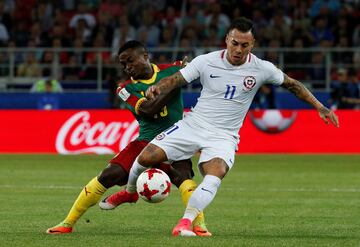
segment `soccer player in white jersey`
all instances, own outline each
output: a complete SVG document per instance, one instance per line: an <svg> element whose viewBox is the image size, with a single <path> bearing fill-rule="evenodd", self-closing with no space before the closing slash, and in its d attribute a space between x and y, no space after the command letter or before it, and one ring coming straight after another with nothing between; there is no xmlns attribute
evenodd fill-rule
<svg viewBox="0 0 360 247"><path fill-rule="evenodd" d="M255 41L251 21L245 18L240 18L233 21L226 35L226 49L217 51L197 57L183 69L171 76L163 79L157 84L149 88L146 93L148 98L154 98L161 94L166 94L174 89L199 78L203 87L196 106L171 128L158 135L155 139L148 144L135 161L131 169L128 182L124 196L129 196L136 192L136 181L141 172L151 166L162 162L186 159L192 157L199 149L201 152L198 165L201 173L204 177L202 182L193 193L187 205L184 215L172 232L173 236L196 236L192 229L192 222L198 214L208 206L214 198L222 180L233 165L235 154L239 140L239 131L253 99L258 89L265 83L270 83L281 86L294 94L300 99L308 103L318 111L320 118L328 124L329 120L334 126L339 127L338 117L315 98L311 92L300 82L288 76L269 62L260 59L251 53Z"/></svg>

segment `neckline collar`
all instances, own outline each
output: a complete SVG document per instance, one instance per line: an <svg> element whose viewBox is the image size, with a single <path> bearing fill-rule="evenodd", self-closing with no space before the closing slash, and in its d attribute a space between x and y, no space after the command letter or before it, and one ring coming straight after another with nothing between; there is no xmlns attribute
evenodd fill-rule
<svg viewBox="0 0 360 247"><path fill-rule="evenodd" d="M228 60L226 56L227 56L227 51L226 49L222 51L220 56L224 63L226 67L233 68L237 68L244 65L248 63L250 63L251 59L251 53L248 54L246 58L245 63L235 66L237 65L232 65Z"/></svg>
<svg viewBox="0 0 360 247"><path fill-rule="evenodd" d="M142 79L134 80L132 77L131 80L134 84L135 83L139 82L147 84L151 84L151 83L155 82L157 75L157 74L160 70L157 65L151 63L152 67L154 72L151 78L149 79Z"/></svg>

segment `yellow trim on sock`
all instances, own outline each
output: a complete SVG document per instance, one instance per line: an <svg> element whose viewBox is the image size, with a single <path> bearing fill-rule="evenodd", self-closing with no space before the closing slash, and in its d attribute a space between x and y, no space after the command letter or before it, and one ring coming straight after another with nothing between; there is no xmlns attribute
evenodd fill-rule
<svg viewBox="0 0 360 247"><path fill-rule="evenodd" d="M206 229L205 218L204 213L202 212L200 212L194 220L193 222L193 226L199 225Z"/></svg>
<svg viewBox="0 0 360 247"><path fill-rule="evenodd" d="M189 179L185 180L181 185L180 183L179 190L181 197L182 200L185 205L185 207L188 203L191 195L194 191L196 189L197 185L194 180Z"/></svg>
<svg viewBox="0 0 360 247"><path fill-rule="evenodd" d="M189 200L193 192L196 188L197 186L196 182L190 179L186 180L179 186L179 192L180 192L183 203L187 206ZM205 226L205 217L203 212L200 212L193 222L193 225L200 225Z"/></svg>
<svg viewBox="0 0 360 247"><path fill-rule="evenodd" d="M191 195L196 188L197 186L196 182L190 179L188 179L184 181L183 182L179 187L179 191L181 195L182 200L185 206L187 205L189 200L191 196Z"/></svg>
<svg viewBox="0 0 360 247"><path fill-rule="evenodd" d="M96 204L101 198L104 193L105 193L107 189L98 181L97 177L95 177L85 186L74 203L67 216L63 222L72 226L76 223L81 216L92 206Z"/></svg>
<svg viewBox="0 0 360 247"><path fill-rule="evenodd" d="M107 191L107 188L106 188L99 182L97 177L96 177L94 178L93 178L89 184L92 183L92 185L94 185L99 192L103 194Z"/></svg>

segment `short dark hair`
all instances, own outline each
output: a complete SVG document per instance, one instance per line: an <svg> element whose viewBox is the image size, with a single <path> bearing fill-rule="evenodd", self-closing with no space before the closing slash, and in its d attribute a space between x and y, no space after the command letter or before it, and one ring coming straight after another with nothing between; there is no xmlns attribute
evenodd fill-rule
<svg viewBox="0 0 360 247"><path fill-rule="evenodd" d="M117 54L118 56L126 50L128 49L135 48L143 48L147 53L147 50L144 44L139 41L135 40L131 40L129 41L128 41L123 45L120 47Z"/></svg>
<svg viewBox="0 0 360 247"><path fill-rule="evenodd" d="M248 32L249 30L254 36L253 23L251 20L244 17L240 17L233 20L227 31L228 34L231 30L236 29L244 33Z"/></svg>

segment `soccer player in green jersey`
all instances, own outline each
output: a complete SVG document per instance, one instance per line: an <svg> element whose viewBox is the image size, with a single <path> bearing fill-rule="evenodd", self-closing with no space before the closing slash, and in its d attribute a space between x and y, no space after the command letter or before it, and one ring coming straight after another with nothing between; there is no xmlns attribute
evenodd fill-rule
<svg viewBox="0 0 360 247"><path fill-rule="evenodd" d="M150 64L148 52L142 43L133 40L125 43L118 51L118 59L125 72L132 79L121 84L117 91L120 98L125 102L127 107L133 114L138 121L140 130L138 138L130 143L121 151L111 159L107 167L102 171L100 175L92 179L83 189L74 203L67 216L61 223L47 230L47 234L58 234L71 233L75 224L84 213L92 206L99 202L99 206L103 209L107 210L112 209L123 203L133 203L137 201L138 197L137 193L128 197L123 195L124 190L114 194L100 201L102 196L108 188L117 185L121 186L126 184L131 166L144 147L154 138L160 133L170 127L176 122L182 118L183 112L183 104L180 89L176 89L168 95L151 100L146 99L143 95L149 86L156 84L160 79L172 75L182 67L178 66L170 66L165 69L161 70L154 64ZM192 193L198 185L191 179L193 175L192 164L190 159L175 162L170 165L165 164L161 164L157 167L167 172L173 184L179 188L182 200L186 206ZM194 233L199 236L211 236L205 225L203 212L194 220L193 229Z"/></svg>

